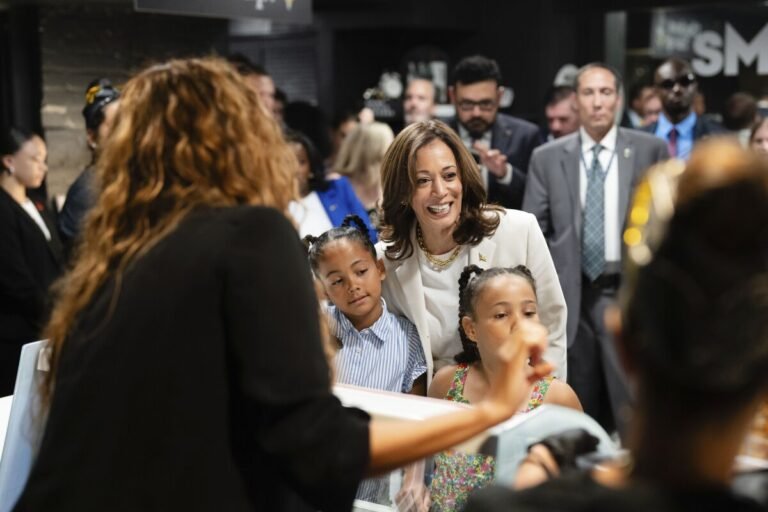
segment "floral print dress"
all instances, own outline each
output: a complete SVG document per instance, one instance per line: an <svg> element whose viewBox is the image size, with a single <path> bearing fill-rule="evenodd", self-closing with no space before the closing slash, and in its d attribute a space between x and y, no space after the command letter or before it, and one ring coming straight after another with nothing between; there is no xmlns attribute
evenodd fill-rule
<svg viewBox="0 0 768 512"><path fill-rule="evenodd" d="M471 492L486 486L493 481L495 470L495 457L476 454L467 454L450 450L438 454L435 458L435 469L430 488L432 505L430 512L448 512L462 509L466 502ZM464 387L469 370L469 364L460 364L457 368L451 385L446 395L446 399L462 403L470 404L464 396ZM535 383L525 409L519 412L528 412L541 405L554 377L547 377Z"/></svg>

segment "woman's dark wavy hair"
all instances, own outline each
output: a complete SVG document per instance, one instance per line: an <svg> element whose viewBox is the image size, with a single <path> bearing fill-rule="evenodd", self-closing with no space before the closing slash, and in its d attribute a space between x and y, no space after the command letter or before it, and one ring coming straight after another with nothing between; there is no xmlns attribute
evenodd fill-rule
<svg viewBox="0 0 768 512"><path fill-rule="evenodd" d="M375 247L369 235L368 229L365 223L358 215L347 215L340 226L329 230L317 237L310 235L305 236L303 240L308 252L308 259L313 272L317 275L320 262L324 250L328 243L342 239L346 239L354 241L358 243L370 253L374 261L378 260Z"/></svg>
<svg viewBox="0 0 768 512"><path fill-rule="evenodd" d="M288 129L285 133L286 142L299 144L303 147L309 160L310 171L310 175L308 179L308 187L309 191L323 191L328 188L329 183L326 179L324 166L322 158L311 140L304 134L298 131Z"/></svg>
<svg viewBox="0 0 768 512"><path fill-rule="evenodd" d="M39 135L33 131L17 127L5 127L0 134L0 157L7 155L12 155L19 151L24 144L35 137ZM0 171L8 171L0 158Z"/></svg>
<svg viewBox="0 0 768 512"><path fill-rule="evenodd" d="M475 312L474 305L477 297L486 283L496 277L504 275L514 275L524 278L531 286L536 295L536 288L535 280L530 270L525 265L519 265L515 267L495 267L485 270L475 265L468 265L463 270L459 280L459 301L458 328L463 350L453 358L460 364L471 364L481 359L477 344L468 337L463 329L462 320L464 316L474 317ZM472 280L473 275L477 276Z"/></svg>
<svg viewBox="0 0 768 512"><path fill-rule="evenodd" d="M412 124L399 133L385 154L381 169L383 190L381 239L391 244L384 253L390 260L400 260L410 257L413 253L411 234L416 218L410 203L416 187L415 169L417 151L437 139L448 145L455 157L462 186L462 205L458 224L453 233L454 241L459 244L477 245L483 238L493 235L499 223L499 213L504 210L497 206L487 206L486 201L486 191L476 162L456 133L446 124L436 119ZM489 209L495 214L489 215Z"/></svg>
<svg viewBox="0 0 768 512"><path fill-rule="evenodd" d="M632 366L638 372L642 402L664 415L695 420L717 414L723 417L749 403L768 388L768 163L736 146L717 141L695 151L679 182L677 207L664 236L650 263L640 268L623 312L623 343Z"/></svg>

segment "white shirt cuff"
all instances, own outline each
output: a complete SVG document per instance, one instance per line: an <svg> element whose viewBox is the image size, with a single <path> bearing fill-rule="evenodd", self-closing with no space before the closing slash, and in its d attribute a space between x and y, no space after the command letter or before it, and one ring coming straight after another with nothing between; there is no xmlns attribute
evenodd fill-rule
<svg viewBox="0 0 768 512"><path fill-rule="evenodd" d="M507 185L511 184L513 176L513 169L511 164L507 162L506 167L506 172L504 176L500 178L496 178L498 182L503 185Z"/></svg>

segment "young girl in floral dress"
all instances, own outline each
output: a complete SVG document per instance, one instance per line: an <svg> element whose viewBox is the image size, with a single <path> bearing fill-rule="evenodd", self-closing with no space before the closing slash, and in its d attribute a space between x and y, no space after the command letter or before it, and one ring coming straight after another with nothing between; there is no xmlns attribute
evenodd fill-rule
<svg viewBox="0 0 768 512"><path fill-rule="evenodd" d="M537 302L535 283L530 271L523 265L512 268L492 268L484 271L475 265L465 267L459 282L459 332L464 350L454 358L458 364L445 367L437 372L429 389L429 396L470 404L480 401L488 391L490 379L499 366L498 350L502 343L517 326L519 320L525 318L538 321ZM471 492L492 483L496 461L490 456L464 454L450 450L438 454L435 459L435 470L430 489L433 511L461 510ZM582 411L581 406L573 390L565 383L547 376L533 384L528 400L520 406L520 412L529 412L544 403L570 407Z"/></svg>

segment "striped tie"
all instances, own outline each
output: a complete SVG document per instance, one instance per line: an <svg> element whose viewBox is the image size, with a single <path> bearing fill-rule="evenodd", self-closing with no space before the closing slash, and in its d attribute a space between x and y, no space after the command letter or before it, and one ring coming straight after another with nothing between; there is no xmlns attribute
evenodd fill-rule
<svg viewBox="0 0 768 512"><path fill-rule="evenodd" d="M582 249L582 268L585 275L592 281L602 274L605 264L604 196L604 184L605 174L601 166L598 156L603 147L598 144L592 148L593 156L591 167L587 171L587 188L583 216Z"/></svg>

